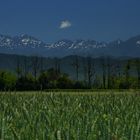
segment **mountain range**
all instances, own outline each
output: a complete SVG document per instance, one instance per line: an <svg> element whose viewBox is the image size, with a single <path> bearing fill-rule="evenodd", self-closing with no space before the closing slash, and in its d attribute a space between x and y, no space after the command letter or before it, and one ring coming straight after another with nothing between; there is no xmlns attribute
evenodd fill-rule
<svg viewBox="0 0 140 140"><path fill-rule="evenodd" d="M109 42L100 42L93 40L84 40L80 39L76 40L68 40L66 39L60 40L54 43L49 44L42 41L34 37L24 34L23 35L15 36L13 37L5 35L0 35L0 53L12 54L25 55L29 56L32 55L36 55L46 57L62 57L70 55L90 56L95 57L105 56L122 57L140 57L140 35L133 37L132 37L125 41L119 39L108 43Z"/></svg>

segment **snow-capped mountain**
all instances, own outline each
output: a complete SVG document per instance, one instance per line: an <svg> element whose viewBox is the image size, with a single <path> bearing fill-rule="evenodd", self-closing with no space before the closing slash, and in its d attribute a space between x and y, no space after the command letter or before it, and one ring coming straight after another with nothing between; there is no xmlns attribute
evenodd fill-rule
<svg viewBox="0 0 140 140"><path fill-rule="evenodd" d="M12 47L13 41L13 39L9 36L0 35L0 47L5 47L9 48Z"/></svg>
<svg viewBox="0 0 140 140"><path fill-rule="evenodd" d="M21 47L30 47L34 48L39 47L44 47L45 45L46 44L41 41L35 38L25 34L22 34L24 35L12 37L8 36L0 35L0 47L4 47L8 48L8 47L12 48Z"/></svg>
<svg viewBox="0 0 140 140"><path fill-rule="evenodd" d="M123 56L140 57L140 36L136 36L129 39L125 41L120 40L120 39L113 41L109 43L104 42L100 42L93 40L83 40L81 39L72 41L72 40L63 39L51 44L44 43L44 42L34 37L25 34L23 35L13 37L4 35L0 35L0 53L20 54L25 55L38 55L48 57L54 57L58 56L61 57L69 55L77 54L78 55L90 55L94 57L96 57L104 55L119 56Z"/></svg>
<svg viewBox="0 0 140 140"><path fill-rule="evenodd" d="M92 40L77 40L73 41L69 40L61 40L53 44L49 45L48 44L48 48L58 48L73 49L89 49L102 48L107 46L107 43L103 42L99 42Z"/></svg>
<svg viewBox="0 0 140 140"><path fill-rule="evenodd" d="M31 36L24 34L24 35L12 37L8 36L0 35L0 47L13 48L13 49L18 47L18 48L22 47L27 48L25 47L33 48L44 47L48 49L57 49L55 48L61 49L59 48L68 49L92 49L106 47L107 45L107 43L103 42L99 42L92 40L77 40L73 41L64 39L65 40L60 40L54 43L50 44L49 45Z"/></svg>

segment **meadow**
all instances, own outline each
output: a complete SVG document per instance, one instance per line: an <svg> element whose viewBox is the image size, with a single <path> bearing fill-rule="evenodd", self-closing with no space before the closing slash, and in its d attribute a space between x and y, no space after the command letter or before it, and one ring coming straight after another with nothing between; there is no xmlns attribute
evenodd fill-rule
<svg viewBox="0 0 140 140"><path fill-rule="evenodd" d="M139 91L119 92L87 92L53 92L0 92L0 139L3 140L140 140L140 96Z"/></svg>

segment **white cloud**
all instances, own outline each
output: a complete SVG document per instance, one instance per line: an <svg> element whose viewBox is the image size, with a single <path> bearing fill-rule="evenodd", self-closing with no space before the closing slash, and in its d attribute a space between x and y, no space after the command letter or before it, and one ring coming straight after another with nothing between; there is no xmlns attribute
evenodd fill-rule
<svg viewBox="0 0 140 140"><path fill-rule="evenodd" d="M67 20L63 21L62 21L60 25L60 29L63 29L68 28L72 26L71 22L70 22Z"/></svg>

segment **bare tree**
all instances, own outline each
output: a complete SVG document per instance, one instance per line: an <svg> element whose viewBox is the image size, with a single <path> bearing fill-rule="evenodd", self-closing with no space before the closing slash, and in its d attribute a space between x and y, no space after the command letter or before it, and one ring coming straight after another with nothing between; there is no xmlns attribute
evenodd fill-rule
<svg viewBox="0 0 140 140"><path fill-rule="evenodd" d="M105 58L103 57L102 56L101 61L102 73L103 87L105 90L106 86L106 69Z"/></svg>
<svg viewBox="0 0 140 140"><path fill-rule="evenodd" d="M16 59L16 70L17 76L19 79L22 74L22 71L21 64L19 56L17 56Z"/></svg>
<svg viewBox="0 0 140 140"><path fill-rule="evenodd" d="M111 62L109 61L111 61L109 56L108 58L107 56L107 80L108 90L111 86Z"/></svg>
<svg viewBox="0 0 140 140"><path fill-rule="evenodd" d="M60 72L60 59L58 58L54 58L54 68L56 72L56 74L59 74Z"/></svg>
<svg viewBox="0 0 140 140"><path fill-rule="evenodd" d="M87 82L87 69L86 58L85 56L82 60L83 65L83 69L84 81Z"/></svg>
<svg viewBox="0 0 140 140"><path fill-rule="evenodd" d="M80 69L79 59L77 55L75 55L73 61L72 66L74 67L76 75L76 79L78 82L79 78L79 67Z"/></svg>
<svg viewBox="0 0 140 140"><path fill-rule="evenodd" d="M130 61L128 60L126 65L125 68L125 79L127 83L129 81L130 73Z"/></svg>
<svg viewBox="0 0 140 140"><path fill-rule="evenodd" d="M91 87L92 83L92 81L95 75L95 71L94 64L91 57L87 57L87 75L88 83L88 87Z"/></svg>
<svg viewBox="0 0 140 140"><path fill-rule="evenodd" d="M137 74L138 84L138 88L140 88L140 59L138 57L135 61L136 68Z"/></svg>
<svg viewBox="0 0 140 140"><path fill-rule="evenodd" d="M25 56L23 61L23 65L24 69L23 67L24 71L24 75L26 78L26 76L28 72L28 60L26 56Z"/></svg>
<svg viewBox="0 0 140 140"><path fill-rule="evenodd" d="M44 72L44 58L42 57L40 57L40 73Z"/></svg>
<svg viewBox="0 0 140 140"><path fill-rule="evenodd" d="M32 67L32 71L36 81L37 78L37 75L39 71L40 65L39 61L39 57L37 56L33 56L31 60L32 65L31 63Z"/></svg>

